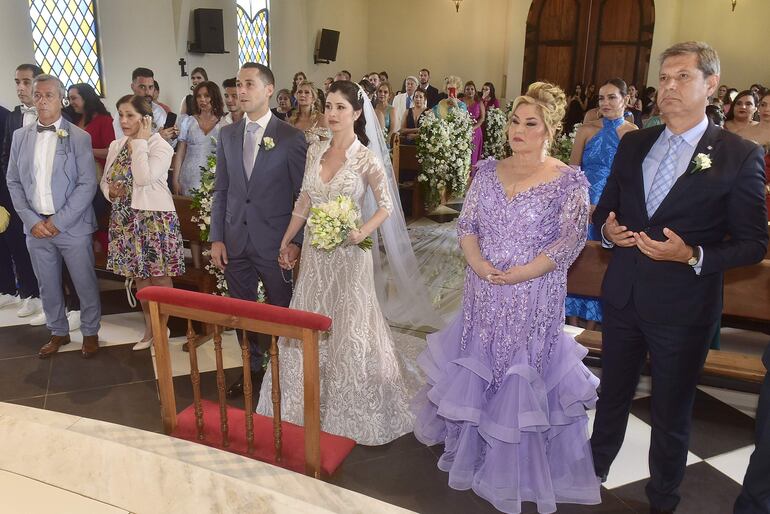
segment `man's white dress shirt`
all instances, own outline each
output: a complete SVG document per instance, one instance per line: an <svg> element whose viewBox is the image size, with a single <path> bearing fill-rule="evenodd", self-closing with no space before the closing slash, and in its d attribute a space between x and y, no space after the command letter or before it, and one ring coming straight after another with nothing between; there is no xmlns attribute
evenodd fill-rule
<svg viewBox="0 0 770 514"><path fill-rule="evenodd" d="M55 213L51 184L53 169L53 162L56 151L56 146L60 143L57 134L61 124L61 117L53 124L55 131L45 131L37 133L34 151L34 167L35 181L32 207L40 214L47 215L51 215Z"/></svg>

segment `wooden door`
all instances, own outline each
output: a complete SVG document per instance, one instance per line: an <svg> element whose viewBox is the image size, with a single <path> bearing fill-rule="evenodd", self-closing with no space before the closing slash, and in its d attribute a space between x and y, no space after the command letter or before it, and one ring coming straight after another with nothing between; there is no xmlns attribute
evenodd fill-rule
<svg viewBox="0 0 770 514"><path fill-rule="evenodd" d="M556 83L567 91L571 91L577 83L600 83L612 77L620 77L629 82L644 86L646 82L654 24L654 9L653 0L533 0L527 20L523 80L523 91L534 81L545 80Z"/></svg>

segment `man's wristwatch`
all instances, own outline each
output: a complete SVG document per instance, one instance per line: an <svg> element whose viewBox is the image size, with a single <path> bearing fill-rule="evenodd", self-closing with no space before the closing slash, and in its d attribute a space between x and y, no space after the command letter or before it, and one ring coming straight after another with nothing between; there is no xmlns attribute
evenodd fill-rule
<svg viewBox="0 0 770 514"><path fill-rule="evenodd" d="M693 246L692 249L693 254L687 262L688 265L692 267L696 266L700 260L701 254L700 247L698 246Z"/></svg>

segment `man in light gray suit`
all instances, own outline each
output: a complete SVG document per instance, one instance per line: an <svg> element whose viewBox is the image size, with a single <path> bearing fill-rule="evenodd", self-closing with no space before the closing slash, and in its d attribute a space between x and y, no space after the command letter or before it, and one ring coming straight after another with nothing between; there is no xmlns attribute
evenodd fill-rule
<svg viewBox="0 0 770 514"><path fill-rule="evenodd" d="M264 284L268 304L288 307L292 293L291 276L285 276L278 264L280 244L290 220L294 203L300 191L304 173L307 145L303 133L272 115L269 109L269 100L274 91L274 78L270 69L260 64L246 62L238 73L237 88L240 106L245 114L240 121L222 128L218 142L216 181L214 189L209 239L212 243L212 262L224 271L231 297L256 301L258 279ZM255 334L249 334L252 384L258 391L264 372L262 365L264 353ZM287 250L290 260L296 260L302 243L301 231ZM243 377L227 389L229 398L243 394Z"/></svg>
<svg viewBox="0 0 770 514"><path fill-rule="evenodd" d="M38 114L38 122L16 130L13 135L7 173L8 187L14 207L23 222L27 246L39 284L43 308L51 338L39 351L40 358L46 358L57 352L61 346L70 343L69 330L62 290L62 259L69 270L80 300L83 339L82 356L89 359L98 351L98 332L101 313L98 283L95 275L92 236L97 222L91 205L98 185L90 135L61 117L62 101L65 95L64 85L56 77L44 74L36 77L33 83L33 98Z"/></svg>

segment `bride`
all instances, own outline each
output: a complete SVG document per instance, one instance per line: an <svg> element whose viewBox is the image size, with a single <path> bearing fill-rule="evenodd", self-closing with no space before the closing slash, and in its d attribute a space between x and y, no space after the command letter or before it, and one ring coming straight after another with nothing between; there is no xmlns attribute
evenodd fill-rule
<svg viewBox="0 0 770 514"><path fill-rule="evenodd" d="M351 438L363 445L382 445L412 431L414 419L409 407L411 392L402 373L391 332L384 318L377 295L379 288L375 283L374 267L380 265L378 242L370 252L356 246L379 229L390 251L387 264L397 284L400 269L405 267L398 251L408 245L408 239L395 246L382 225L400 205L394 203L390 178L381 158L367 147L370 142L366 132L375 133L366 123L375 123L371 104L358 86L350 81L338 81L331 84L326 102L325 117L332 134L331 140L315 142L309 147L302 189L282 242L279 263L286 270L294 266L284 249L303 226L312 206L332 200L341 195L353 198L361 213L373 212L358 229L350 232L346 244L331 251L320 250L310 244L311 237L306 237L302 250L302 267L290 307L324 314L332 318L332 328L321 336L319 343L321 400L320 413L322 430ZM280 338L279 343L280 376L283 420L303 425L302 345L299 341ZM271 394L271 371L268 367L256 412L272 416ZM403 215L397 211L396 218L403 222Z"/></svg>

